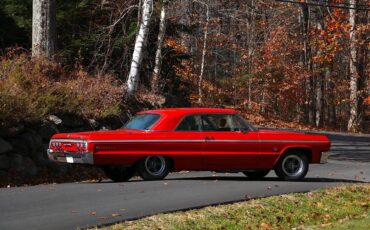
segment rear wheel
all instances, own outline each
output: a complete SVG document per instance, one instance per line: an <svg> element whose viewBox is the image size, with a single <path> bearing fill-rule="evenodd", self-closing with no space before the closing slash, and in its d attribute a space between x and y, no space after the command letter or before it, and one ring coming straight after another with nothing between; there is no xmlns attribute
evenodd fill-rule
<svg viewBox="0 0 370 230"><path fill-rule="evenodd" d="M296 151L285 154L281 157L277 163L275 167L275 172L278 176L281 179L290 181L299 180L303 179L306 175L308 171L309 165L309 163L306 155Z"/></svg>
<svg viewBox="0 0 370 230"><path fill-rule="evenodd" d="M155 155L153 156L148 156L138 162L137 169L138 172L141 178L145 180L160 180L166 177L168 174L170 170L170 161L166 158L163 156L159 156Z"/></svg>
<svg viewBox="0 0 370 230"><path fill-rule="evenodd" d="M248 171L244 171L243 174L244 174L250 178L253 179L260 179L266 176L270 171L269 169L267 170L258 170Z"/></svg>
<svg viewBox="0 0 370 230"><path fill-rule="evenodd" d="M103 166L102 168L108 178L109 178L115 182L122 182L127 181L133 177L134 173L135 172L133 167L128 167L120 166L116 165L118 166Z"/></svg>

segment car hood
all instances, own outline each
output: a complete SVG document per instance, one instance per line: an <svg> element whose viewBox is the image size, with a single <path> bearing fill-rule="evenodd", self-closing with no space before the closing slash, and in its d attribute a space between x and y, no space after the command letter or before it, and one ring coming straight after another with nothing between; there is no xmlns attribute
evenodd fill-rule
<svg viewBox="0 0 370 230"><path fill-rule="evenodd" d="M304 140L317 141L330 142L329 138L327 136L320 134L311 134L299 132L289 131L272 130L268 129L260 129L257 131L259 134L261 139L267 138L276 139L281 139Z"/></svg>

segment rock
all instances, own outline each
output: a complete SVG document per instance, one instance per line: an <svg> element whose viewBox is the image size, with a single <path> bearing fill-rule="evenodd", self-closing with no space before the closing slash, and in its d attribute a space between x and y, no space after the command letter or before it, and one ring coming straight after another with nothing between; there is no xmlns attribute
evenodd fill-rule
<svg viewBox="0 0 370 230"><path fill-rule="evenodd" d="M61 125L63 121L58 117L54 115L49 115L51 116L48 116L47 120L48 118L48 120L56 125Z"/></svg>
<svg viewBox="0 0 370 230"><path fill-rule="evenodd" d="M41 126L39 130L39 133L43 140L50 140L50 139L54 134L59 133L59 131L58 129L53 123L49 122L44 122Z"/></svg>
<svg viewBox="0 0 370 230"><path fill-rule="evenodd" d="M89 119L88 121L90 125L93 129L97 129L101 126L99 122L93 119Z"/></svg>
<svg viewBox="0 0 370 230"><path fill-rule="evenodd" d="M10 143L13 147L13 151L24 156L28 156L30 154L30 150L26 141L22 138L14 138L9 141Z"/></svg>
<svg viewBox="0 0 370 230"><path fill-rule="evenodd" d="M23 165L22 171L22 175L24 175L26 177L32 177L37 175L38 170L35 164L32 160L32 159L28 157L24 157L26 158L23 158L22 167Z"/></svg>
<svg viewBox="0 0 370 230"><path fill-rule="evenodd" d="M0 170L6 170L10 168L10 162L7 156L8 155L0 155Z"/></svg>
<svg viewBox="0 0 370 230"><path fill-rule="evenodd" d="M77 117L70 115L66 115L62 117L62 122L61 126L62 125L69 128L76 128L84 126L84 124L83 120Z"/></svg>
<svg viewBox="0 0 370 230"><path fill-rule="evenodd" d="M22 164L23 158L20 154L12 154L9 156L10 162L10 166L12 170L16 172L21 172L22 170L22 166L23 168Z"/></svg>
<svg viewBox="0 0 370 230"><path fill-rule="evenodd" d="M20 176L25 177L32 177L36 175L37 175L38 170L35 164L30 157L22 157L21 155L17 154L13 154L10 156L11 166L11 170L19 174Z"/></svg>
<svg viewBox="0 0 370 230"><path fill-rule="evenodd" d="M0 139L0 154L4 154L13 150L13 148L8 142L1 138Z"/></svg>
<svg viewBox="0 0 370 230"><path fill-rule="evenodd" d="M35 132L36 131L30 130L25 133L22 134L21 137L26 143L28 148L29 148L30 152L29 152L31 156L34 156L42 147L42 137Z"/></svg>
<svg viewBox="0 0 370 230"><path fill-rule="evenodd" d="M0 178L6 178L8 176L8 172L6 171L0 170Z"/></svg>
<svg viewBox="0 0 370 230"><path fill-rule="evenodd" d="M0 136L3 137L14 137L20 134L24 131L25 127L23 123L19 123L19 124L12 126L9 127L5 126L0 126Z"/></svg>

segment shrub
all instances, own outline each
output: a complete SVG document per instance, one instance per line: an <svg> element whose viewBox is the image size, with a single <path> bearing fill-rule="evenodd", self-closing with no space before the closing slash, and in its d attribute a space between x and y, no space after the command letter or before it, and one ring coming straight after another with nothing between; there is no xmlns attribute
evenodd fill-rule
<svg viewBox="0 0 370 230"><path fill-rule="evenodd" d="M27 54L19 54L15 55L9 55L0 57L0 122L10 123L22 121L34 122L42 119L46 116L52 114L62 114L71 113L90 118L101 118L112 115L119 115L121 98L124 89L122 84L111 76L106 75L102 76L92 76L81 69L67 70L62 68L61 64L44 59L30 59Z"/></svg>

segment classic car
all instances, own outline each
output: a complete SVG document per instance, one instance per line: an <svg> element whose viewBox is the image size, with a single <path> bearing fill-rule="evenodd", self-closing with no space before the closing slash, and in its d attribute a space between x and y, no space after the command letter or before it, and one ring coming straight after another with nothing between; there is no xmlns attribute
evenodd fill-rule
<svg viewBox="0 0 370 230"><path fill-rule="evenodd" d="M326 153L330 147L330 141L326 136L296 132L257 129L240 116L237 111L230 109L202 108L170 108L139 112L120 129L107 131L99 131L55 134L51 139L48 151L48 156L52 161L96 165L102 168L110 179L119 182L128 180L136 173L145 180L159 180L165 178L170 171L191 170L230 172L242 172L253 180L266 176L273 169L279 178L283 180L299 180L304 178L309 168L309 164L323 163Z"/></svg>

